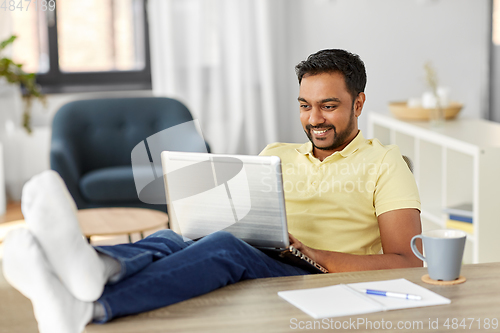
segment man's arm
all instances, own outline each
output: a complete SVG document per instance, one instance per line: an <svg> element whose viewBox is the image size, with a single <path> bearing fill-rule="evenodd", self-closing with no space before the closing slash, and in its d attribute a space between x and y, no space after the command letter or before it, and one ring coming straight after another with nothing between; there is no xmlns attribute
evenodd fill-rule
<svg viewBox="0 0 500 333"><path fill-rule="evenodd" d="M399 268L418 267L422 267L422 261L415 257L410 247L410 242L412 237L421 233L421 229L420 212L416 209L400 209L381 214L378 218L383 254L369 255L356 255L337 252L313 249L304 245L290 234L290 243L306 255L323 266L331 273L338 272L356 271ZM422 251L420 240L417 240L417 247Z"/></svg>

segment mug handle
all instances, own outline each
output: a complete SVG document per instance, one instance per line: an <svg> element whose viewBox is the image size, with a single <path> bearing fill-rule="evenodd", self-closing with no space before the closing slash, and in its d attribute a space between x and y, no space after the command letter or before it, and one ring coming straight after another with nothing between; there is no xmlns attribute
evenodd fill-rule
<svg viewBox="0 0 500 333"><path fill-rule="evenodd" d="M417 248L415 243L418 238L422 239L422 235L415 235L411 240L411 244L410 242L411 248L416 257L425 262L426 262L426 258L421 254Z"/></svg>

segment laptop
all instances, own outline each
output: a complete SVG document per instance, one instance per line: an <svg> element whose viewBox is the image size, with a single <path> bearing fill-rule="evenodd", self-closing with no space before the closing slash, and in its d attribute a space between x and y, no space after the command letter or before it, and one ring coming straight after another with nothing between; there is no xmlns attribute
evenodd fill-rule
<svg viewBox="0 0 500 333"><path fill-rule="evenodd" d="M327 270L290 245L289 241L280 158L275 156L224 155L219 154L168 151L164 151L160 154L171 229L188 239L197 240L211 233L222 230L230 233L274 258L305 269L313 273L327 273Z"/></svg>

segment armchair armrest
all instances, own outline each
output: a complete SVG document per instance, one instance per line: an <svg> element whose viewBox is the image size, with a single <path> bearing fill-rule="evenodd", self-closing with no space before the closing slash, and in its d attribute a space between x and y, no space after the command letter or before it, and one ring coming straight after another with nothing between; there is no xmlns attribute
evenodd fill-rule
<svg viewBox="0 0 500 333"><path fill-rule="evenodd" d="M61 141L53 139L51 143L50 158L50 163L51 169L59 173L68 188L71 195L75 201L79 209L84 208L86 205L79 188L79 182L81 175L81 171L78 158L68 146L68 144Z"/></svg>

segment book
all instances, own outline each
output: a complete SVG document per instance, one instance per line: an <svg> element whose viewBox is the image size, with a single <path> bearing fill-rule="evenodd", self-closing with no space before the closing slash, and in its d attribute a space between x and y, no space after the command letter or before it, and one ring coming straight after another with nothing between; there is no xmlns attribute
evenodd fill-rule
<svg viewBox="0 0 500 333"><path fill-rule="evenodd" d="M319 288L285 291L278 292L279 296L306 313L315 319L354 315L399 309L439 305L452 303L450 300L425 288L404 279L391 280L348 284L342 284ZM362 289L371 289L418 295L423 299L419 300L410 300L398 298L386 297L366 294L360 291Z"/></svg>
<svg viewBox="0 0 500 333"><path fill-rule="evenodd" d="M444 212L449 214L450 215L472 218L473 218L473 208L472 203L464 203L446 208L445 207Z"/></svg>
<svg viewBox="0 0 500 333"><path fill-rule="evenodd" d="M473 221L472 217L468 217L459 215L449 214L449 220L451 220L463 222L471 224Z"/></svg>
<svg viewBox="0 0 500 333"><path fill-rule="evenodd" d="M454 220L449 219L446 223L446 227L452 229L456 229L464 231L470 234L473 234L474 229L472 223Z"/></svg>

